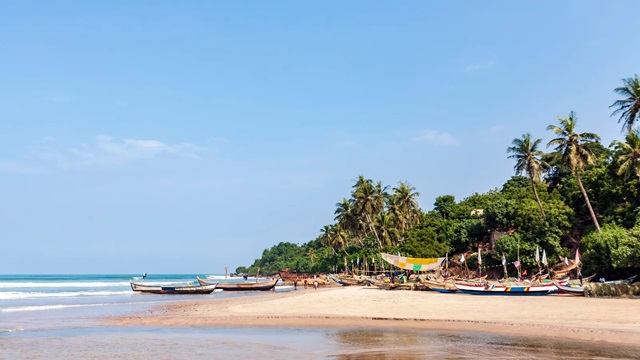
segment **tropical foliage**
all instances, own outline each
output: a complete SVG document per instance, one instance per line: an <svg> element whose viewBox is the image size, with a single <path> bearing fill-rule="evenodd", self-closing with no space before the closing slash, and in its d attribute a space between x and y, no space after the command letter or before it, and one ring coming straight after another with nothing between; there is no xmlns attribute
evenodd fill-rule
<svg viewBox="0 0 640 360"><path fill-rule="evenodd" d="M542 140L534 138L528 133L514 139L506 154L515 161L515 175L500 187L482 194L476 193L459 201L451 194L436 196L432 210L420 209L418 205L419 192L406 181L389 186L361 175L355 178L349 195L335 204L334 222L321 227L315 239L299 244L283 242L268 249L248 268L240 267L235 272L274 274L284 268L299 272L314 273L341 271L379 271L389 266L381 263L380 252L396 253L416 257L441 257L448 253L450 258L458 260L460 254L465 254L469 268L477 267L477 256L472 255L480 248L484 253L482 267L490 270L495 267L501 272L500 260L503 252L509 263L519 259L523 270L537 271L536 249L544 249L550 264L559 263L561 258L574 255L579 248L583 255L584 273L596 272L606 277L621 277L640 272L640 130L634 128L640 107L638 81L636 77L624 80L624 86L614 90L625 98L614 103L627 131L624 141L613 141L608 148L602 145L597 134L577 131L577 115L573 112L557 118L557 123L546 128L553 136L546 146L553 150L546 154L539 149ZM508 271L516 273L512 266Z"/></svg>

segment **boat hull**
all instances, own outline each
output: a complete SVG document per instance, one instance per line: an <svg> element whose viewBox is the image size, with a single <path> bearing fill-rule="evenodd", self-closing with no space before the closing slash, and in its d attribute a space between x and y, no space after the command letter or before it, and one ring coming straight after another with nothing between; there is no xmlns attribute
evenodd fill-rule
<svg viewBox="0 0 640 360"><path fill-rule="evenodd" d="M423 285L427 287L429 290L436 291L442 293L453 293L458 291L458 288L456 288L453 282L439 282L427 280L423 280Z"/></svg>
<svg viewBox="0 0 640 360"><path fill-rule="evenodd" d="M182 294L186 295L203 294L209 294L213 292L216 288L216 284L212 284L204 286L180 286L176 287L166 286L153 286L131 282L130 283L132 290L138 292L142 293L159 294L173 294L178 295Z"/></svg>
<svg viewBox="0 0 640 360"><path fill-rule="evenodd" d="M238 284L224 283L217 283L216 289L221 289L225 291L266 291L274 289L279 279L275 279L266 282L236 283ZM213 282L197 277L198 282L202 285L208 285L213 284Z"/></svg>
<svg viewBox="0 0 640 360"><path fill-rule="evenodd" d="M461 292L474 295L490 295L513 296L540 296L554 294L558 292L558 288L553 283L536 286L508 286L496 285L480 284L454 283L455 287Z"/></svg>
<svg viewBox="0 0 640 360"><path fill-rule="evenodd" d="M584 296L584 289L583 285L579 284L574 284L554 282L554 283L559 290L560 295L561 294L568 294L576 296Z"/></svg>

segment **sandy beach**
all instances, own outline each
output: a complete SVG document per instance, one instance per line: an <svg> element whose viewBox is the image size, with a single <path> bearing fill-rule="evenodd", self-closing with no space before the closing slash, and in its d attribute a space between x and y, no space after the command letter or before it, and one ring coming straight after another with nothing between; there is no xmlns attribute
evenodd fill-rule
<svg viewBox="0 0 640 360"><path fill-rule="evenodd" d="M172 303L156 307L147 312L124 317L107 318L107 323L114 325L179 326L248 326L397 328L481 332L512 335L561 338L590 341L598 341L629 346L640 346L640 300L624 298L589 298L566 296L538 296L530 297L478 296L459 294L443 294L425 291L386 291L371 287L336 287L338 288L302 289L286 293L272 293L232 298L207 299Z"/></svg>

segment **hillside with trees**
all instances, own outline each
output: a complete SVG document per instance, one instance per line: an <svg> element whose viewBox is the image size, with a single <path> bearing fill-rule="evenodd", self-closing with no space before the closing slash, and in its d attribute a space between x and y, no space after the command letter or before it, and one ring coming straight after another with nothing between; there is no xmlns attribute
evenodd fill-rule
<svg viewBox="0 0 640 360"><path fill-rule="evenodd" d="M507 156L514 160L514 176L500 187L482 194L473 194L459 201L447 194L438 196L431 211L420 210L417 201L419 192L406 181L390 186L361 175L356 178L349 196L336 203L334 223L322 226L318 237L301 245L283 242L263 251L262 257L249 266L236 269L238 273L253 273L260 267L260 273L273 274L284 268L299 272L314 273L341 271L358 265L380 270L380 252L395 253L413 257L442 257L447 253L455 262L460 255L483 251L483 268L498 267L503 253L510 262L519 256L523 270L538 271L534 255L537 248L544 249L550 264L559 262L566 257L573 258L578 248L582 256L585 276L594 273L611 278L626 277L640 272L640 128L637 123L640 112L640 81L636 75L623 81L623 85L613 90L622 98L612 104L613 114L622 126L624 139L614 141L607 146L601 143L599 135L581 130L577 114L573 112L560 116L545 129L552 137L544 152L542 140L528 133L514 139L510 147L505 144ZM467 256L469 269L477 266L475 257ZM513 275L516 270L512 267L508 270Z"/></svg>

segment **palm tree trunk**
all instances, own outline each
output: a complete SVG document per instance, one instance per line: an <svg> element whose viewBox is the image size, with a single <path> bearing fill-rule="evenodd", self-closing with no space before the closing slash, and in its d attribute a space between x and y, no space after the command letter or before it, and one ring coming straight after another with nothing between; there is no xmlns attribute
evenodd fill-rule
<svg viewBox="0 0 640 360"><path fill-rule="evenodd" d="M579 186L582 192L587 204L590 214L598 232L601 233L601 229L591 205L589 198L579 176L579 174L577 170L576 169L575 173Z"/></svg>
<svg viewBox="0 0 640 360"><path fill-rule="evenodd" d="M375 236L379 246L380 251L382 248L382 244L380 239L378 235L374 225L371 217L370 214L366 213L365 215L369 224L370 229L372 230Z"/></svg>
<svg viewBox="0 0 640 360"><path fill-rule="evenodd" d="M530 175L530 178L533 190L537 201L541 211L543 218L547 219L546 218L546 215L543 208L542 204L537 191L533 177L533 176Z"/></svg>

